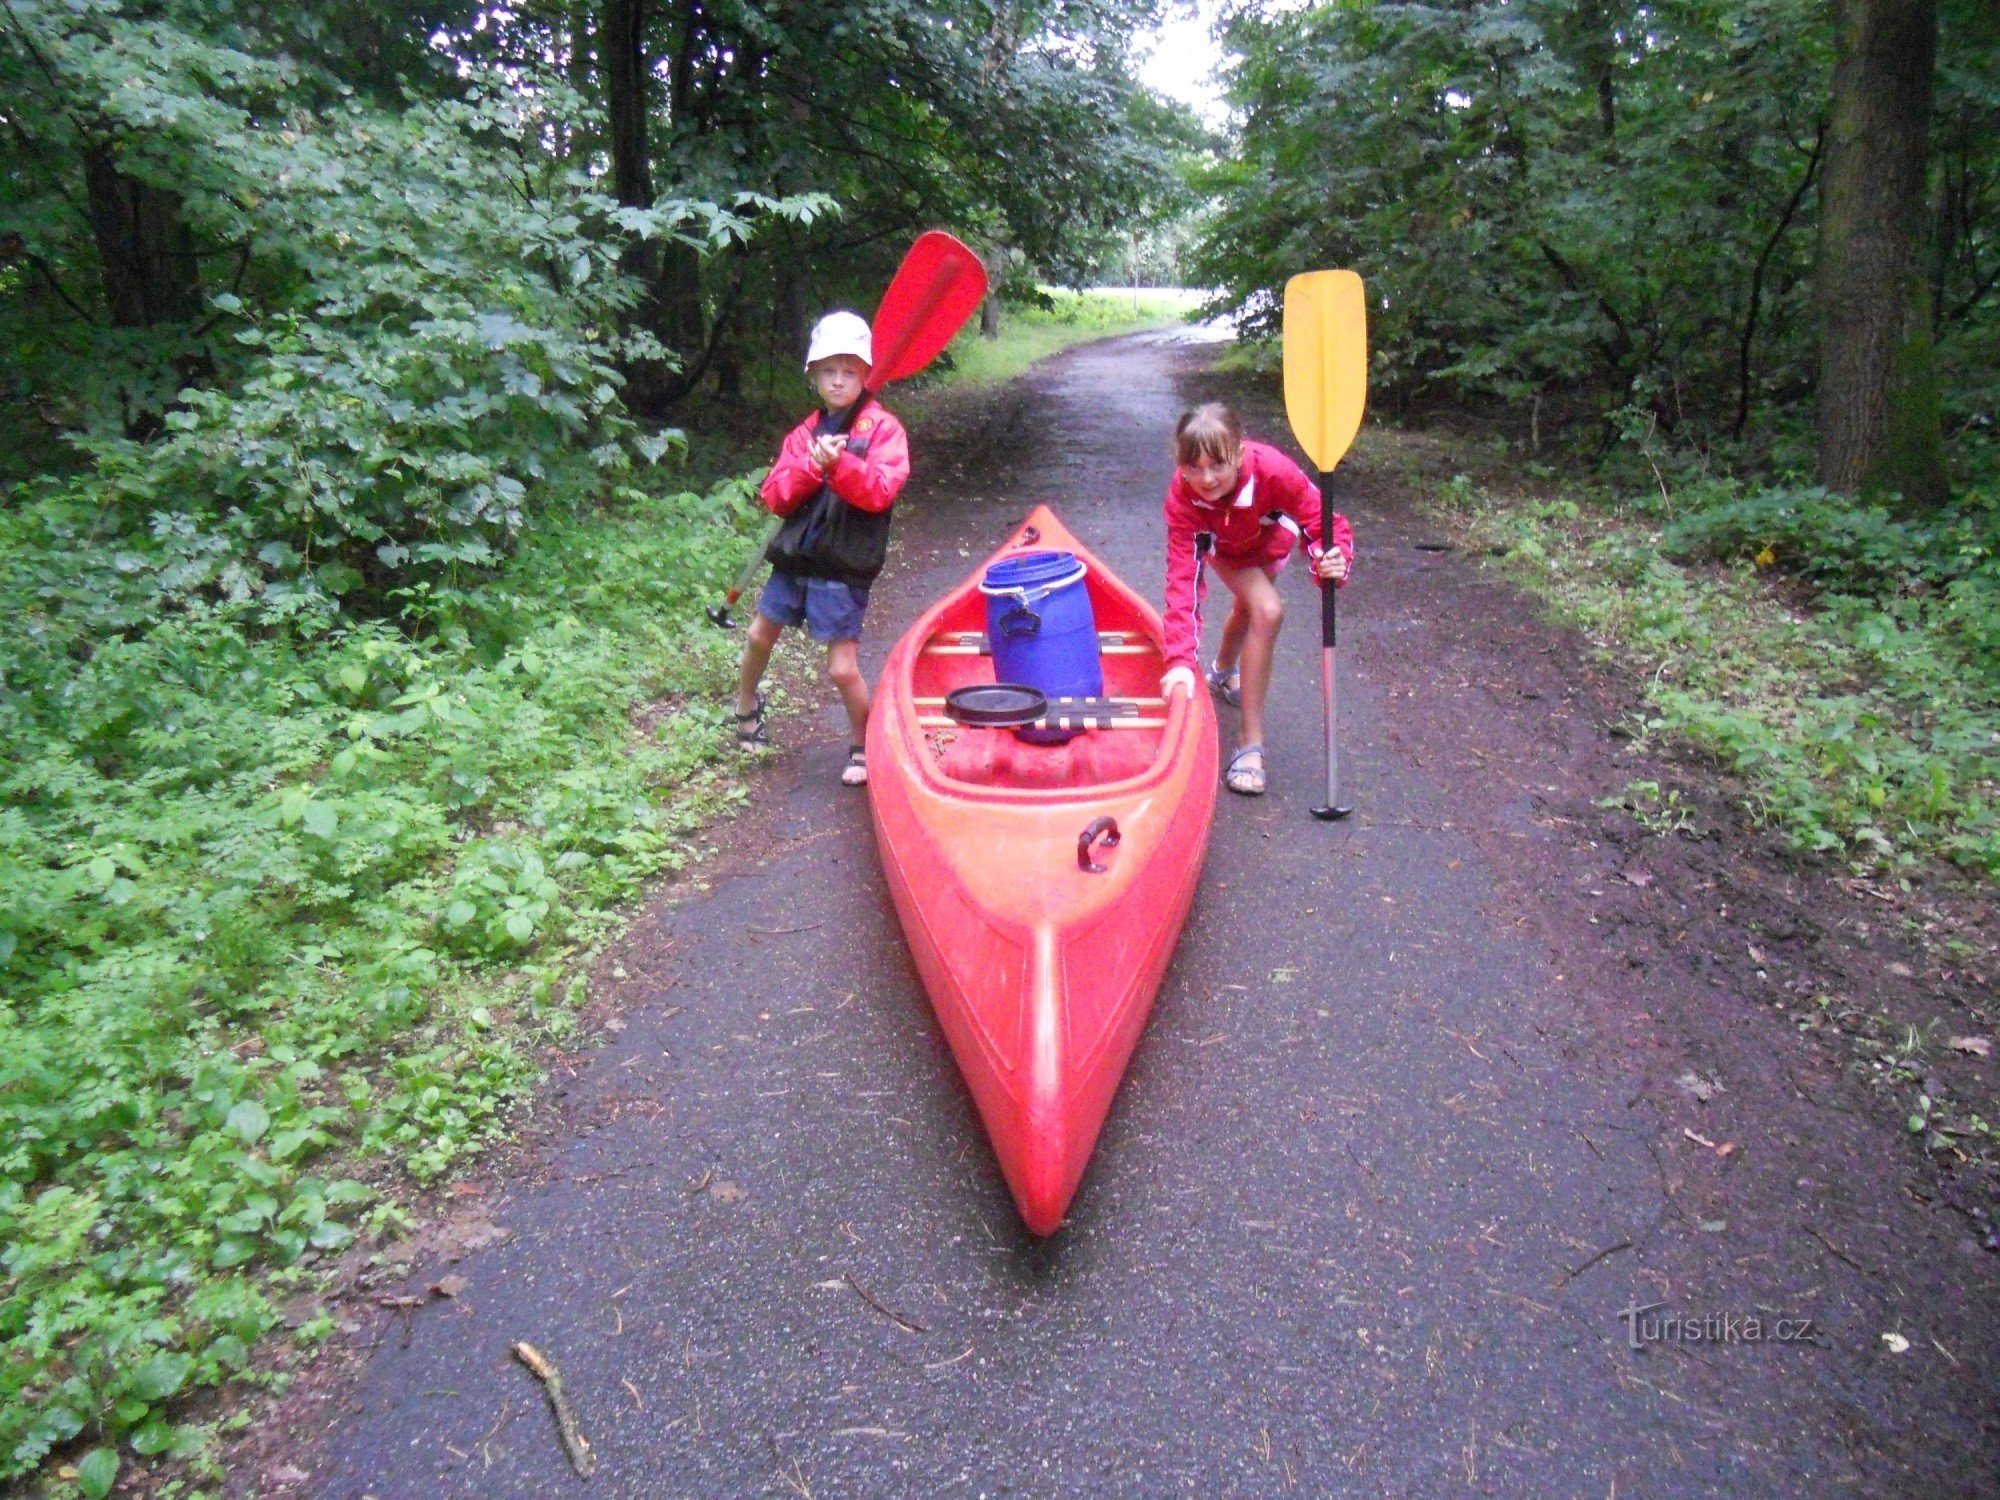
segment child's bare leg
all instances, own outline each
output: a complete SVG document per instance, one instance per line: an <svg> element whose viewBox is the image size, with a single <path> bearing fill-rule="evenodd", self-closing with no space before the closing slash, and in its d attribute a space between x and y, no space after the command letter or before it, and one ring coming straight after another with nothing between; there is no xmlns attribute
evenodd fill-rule
<svg viewBox="0 0 2000 1500"><path fill-rule="evenodd" d="M753 619L746 633L746 642L740 664L737 709L738 714L747 715L755 712L757 690L783 627L759 613Z"/></svg>
<svg viewBox="0 0 2000 1500"><path fill-rule="evenodd" d="M852 745L864 742L866 725L870 707L870 697L867 683L858 664L858 641L829 642L827 660L827 675L838 691L849 718Z"/></svg>
<svg viewBox="0 0 2000 1500"><path fill-rule="evenodd" d="M1240 703L1239 746L1263 743L1263 710L1273 665L1275 643L1283 620L1284 604L1272 580L1256 565L1230 570L1217 565L1216 570L1236 598L1231 624L1239 613L1244 617L1240 662Z"/></svg>
<svg viewBox="0 0 2000 1500"><path fill-rule="evenodd" d="M1236 669L1251 618L1238 599L1232 603L1232 609L1225 622L1215 660L1215 666L1226 674Z"/></svg>

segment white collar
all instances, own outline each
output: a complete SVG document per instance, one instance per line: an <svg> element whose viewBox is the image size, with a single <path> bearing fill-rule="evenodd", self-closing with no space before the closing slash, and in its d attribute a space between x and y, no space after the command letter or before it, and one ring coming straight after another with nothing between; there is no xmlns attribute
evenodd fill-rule
<svg viewBox="0 0 2000 1500"><path fill-rule="evenodd" d="M1241 489L1234 500L1228 502L1228 508L1249 508L1254 502L1254 474L1245 478ZM1221 502L1207 500L1198 494L1192 494L1190 498L1195 505L1205 509L1216 509Z"/></svg>

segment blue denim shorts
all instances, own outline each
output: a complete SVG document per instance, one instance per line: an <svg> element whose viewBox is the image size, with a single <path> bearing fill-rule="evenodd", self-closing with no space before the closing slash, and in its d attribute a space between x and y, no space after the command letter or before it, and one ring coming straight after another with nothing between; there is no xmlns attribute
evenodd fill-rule
<svg viewBox="0 0 2000 1500"><path fill-rule="evenodd" d="M811 637L820 642L858 641L870 590L838 580L801 577L774 569L758 600L757 613L781 626L805 625Z"/></svg>

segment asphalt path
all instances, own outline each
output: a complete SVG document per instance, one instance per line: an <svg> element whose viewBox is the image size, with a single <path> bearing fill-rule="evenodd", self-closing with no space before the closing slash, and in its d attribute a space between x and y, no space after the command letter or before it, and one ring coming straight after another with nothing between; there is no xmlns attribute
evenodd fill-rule
<svg viewBox="0 0 2000 1500"><path fill-rule="evenodd" d="M574 1125L529 1174L476 1206L505 1242L414 1268L418 1288L450 1272L464 1284L386 1329L308 1486L320 1496L1301 1494L1718 1495L1976 1491L1992 1463L1977 1390L1956 1404L1896 1383L1864 1278L1834 1261L1815 1285L1760 1267L1760 1247L1676 1204L1669 1122L1546 945L1528 934L1451 778L1387 734L1399 685L1381 668L1393 636L1427 628L1404 596L1413 522L1348 501L1361 552L1343 631L1343 742L1353 820L1320 825L1316 612L1310 581L1289 570L1266 799L1221 798L1200 890L1175 960L1065 1229L1044 1243L1024 1235L910 965L877 862L864 797L834 785L844 742L829 711L789 717L723 865L647 913L607 962L622 981L622 1024L550 1100ZM1108 565L1149 594L1160 586L1167 437L1204 356L1160 341L1128 340L1071 352L954 430L916 433L919 477L871 611L863 656L872 668L921 608L963 576L1035 502L1047 502ZM571 1473L538 1388L507 1351L525 1338L556 1360L599 1465L589 1481ZM1767 1342L1632 1341L1623 1308L1761 1318ZM1816 1319L1810 1343L1768 1341L1786 1315Z"/></svg>

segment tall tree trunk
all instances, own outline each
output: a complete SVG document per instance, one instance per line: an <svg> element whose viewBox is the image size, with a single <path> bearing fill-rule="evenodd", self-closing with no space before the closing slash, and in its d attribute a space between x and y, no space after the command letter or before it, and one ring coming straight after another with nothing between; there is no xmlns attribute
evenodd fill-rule
<svg viewBox="0 0 2000 1500"><path fill-rule="evenodd" d="M980 334L983 338L998 339L1001 329L1001 308L998 290L1003 284L1011 263L1008 247L996 240L983 243L980 253L982 262L987 272L989 293L980 303Z"/></svg>
<svg viewBox="0 0 2000 1500"><path fill-rule="evenodd" d="M567 17L566 81L578 94L587 98L591 94L593 79L593 7L589 0L574 0ZM578 127L572 129L565 138L563 155L570 159L589 154L593 147L588 130Z"/></svg>
<svg viewBox="0 0 2000 1500"><path fill-rule="evenodd" d="M102 142L87 149L83 158L86 198L100 266L103 301L110 324L119 329L191 328L204 312L197 251L178 194L134 179L120 170L113 147ZM155 396L132 400L128 392L123 420L127 435L142 440L158 435L162 424ZM191 341L172 351L174 376L181 386L198 383L213 373L209 360Z"/></svg>
<svg viewBox="0 0 2000 1500"><path fill-rule="evenodd" d="M644 44L646 0L606 0L600 35L613 194L622 206L649 208L653 200L648 139L648 93L649 61ZM627 249L623 263L627 272L650 282L657 272L656 242L635 240Z"/></svg>
<svg viewBox="0 0 2000 1500"><path fill-rule="evenodd" d="M148 328L162 323L194 321L201 313L198 259L177 195L126 176L119 170L111 147L100 144L85 155L85 179L94 239L101 263L105 303L111 324L121 328Z"/></svg>
<svg viewBox="0 0 2000 1500"><path fill-rule="evenodd" d="M650 82L652 62L646 46L647 0L606 0L600 30L600 67L603 74L613 190L621 205L648 209L654 204L650 165ZM670 348L674 345L661 326L659 292L663 261L660 241L635 239L626 247L621 266L645 288L634 320ZM635 413L658 417L676 395L674 372L664 360L636 359L625 362L625 402Z"/></svg>
<svg viewBox="0 0 2000 1500"><path fill-rule="evenodd" d="M662 246L660 273L653 293L654 327L662 341L677 355L683 374L669 394L669 400L679 399L700 376L696 366L709 357L708 326L704 303L701 252L694 246L670 241ZM674 27L674 47L666 114L674 138L682 141L706 128L697 113L696 75L714 41L698 1L676 0L668 6Z"/></svg>
<svg viewBox="0 0 2000 1500"><path fill-rule="evenodd" d="M703 353L708 338L703 304L701 252L695 247L675 240L662 246L661 273L656 286L657 318L655 331L685 366Z"/></svg>
<svg viewBox="0 0 2000 1500"><path fill-rule="evenodd" d="M1845 493L1899 492L1908 508L1933 508L1947 499L1940 412L1934 374L1926 255L1926 171L1937 40L1937 0L1836 0L1836 47L1816 275L1821 334L1818 406L1818 467L1820 483Z"/></svg>
<svg viewBox="0 0 2000 1500"><path fill-rule="evenodd" d="M777 361L782 364L803 361L807 348L806 291L795 254L780 252L774 267L774 287L771 314L771 331L776 345Z"/></svg>

